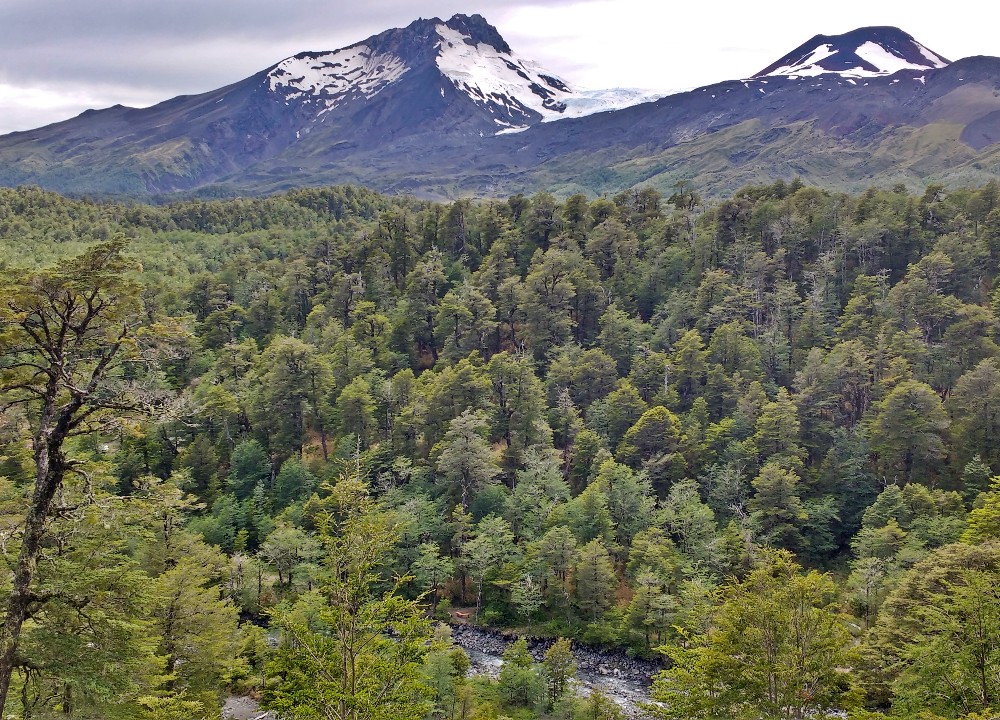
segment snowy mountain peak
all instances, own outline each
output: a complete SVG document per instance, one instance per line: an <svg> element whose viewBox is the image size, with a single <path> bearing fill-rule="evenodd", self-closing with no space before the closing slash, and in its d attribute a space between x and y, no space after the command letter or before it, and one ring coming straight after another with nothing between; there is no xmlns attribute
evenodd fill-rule
<svg viewBox="0 0 1000 720"><path fill-rule="evenodd" d="M910 35L895 27L865 27L837 36L818 35L752 77L757 78L773 76L806 77L833 74L848 78L865 78L887 76L903 70L923 71L943 67L951 63L919 43Z"/></svg>
<svg viewBox="0 0 1000 720"><path fill-rule="evenodd" d="M440 39L436 63L441 72L457 89L465 94L475 103L493 114L495 123L501 127L517 127L539 118L544 119L562 115L566 109L565 100L574 93L566 82L512 52L505 43L477 42L475 37L453 26L454 17L449 23L437 25L436 31Z"/></svg>
<svg viewBox="0 0 1000 720"><path fill-rule="evenodd" d="M306 106L317 120L344 103L368 100L412 76L425 97L440 96L442 102L471 101L496 132L519 130L537 122L618 109L657 98L665 94L634 90L582 91L533 62L517 55L494 27L480 15L455 15L445 22L437 18L419 19L405 28L389 30L357 44L336 51L302 53L278 63L267 74L267 88L287 104Z"/></svg>
<svg viewBox="0 0 1000 720"><path fill-rule="evenodd" d="M483 16L476 14L469 16L457 13L444 24L451 29L461 33L466 43L475 46L481 44L489 45L499 52L510 54L512 50L495 27L490 24Z"/></svg>

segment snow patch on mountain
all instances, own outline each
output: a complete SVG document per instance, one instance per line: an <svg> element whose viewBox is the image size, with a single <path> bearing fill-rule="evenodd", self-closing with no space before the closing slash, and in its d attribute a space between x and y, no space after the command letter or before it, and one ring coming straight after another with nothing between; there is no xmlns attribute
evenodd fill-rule
<svg viewBox="0 0 1000 720"><path fill-rule="evenodd" d="M765 76L810 77L831 72L819 65L823 60L837 53L831 44L823 44L815 49L806 56L794 63L780 67L770 72Z"/></svg>
<svg viewBox="0 0 1000 720"><path fill-rule="evenodd" d="M912 63L894 54L877 43L869 41L861 45L855 52L858 57L879 69L864 76L859 69L857 77L867 77L885 75L891 75L902 70L927 70L929 65ZM940 58L932 59L930 51L920 45L916 44L921 53L928 61L933 68L944 67L947 63L943 62Z"/></svg>
<svg viewBox="0 0 1000 720"><path fill-rule="evenodd" d="M543 122L579 117L623 108L661 98L670 93L630 88L591 90L576 88L534 62L519 57L516 53L499 50L485 43L471 44L462 32L442 24L435 28L441 39L437 64L442 73L461 91L482 107L490 108L497 116L493 121L501 128L497 134L517 132L527 128L537 112Z"/></svg>
<svg viewBox="0 0 1000 720"><path fill-rule="evenodd" d="M504 117L496 120L498 125L509 124L509 120L523 120L536 119L535 113L543 118L561 115L566 110L565 99L573 93L567 84L555 76L547 73L535 63L521 59L516 54L504 52L484 43L468 44L466 35L441 23L435 29L440 38L437 65L441 72L460 90L481 106L501 110Z"/></svg>
<svg viewBox="0 0 1000 720"><path fill-rule="evenodd" d="M395 55L375 52L364 43L328 53L305 53L287 59L278 64L268 75L269 86L272 91L284 93L286 100L298 99L317 102L321 105L320 114L329 111L348 98L361 96L370 99L390 85L400 80L409 69L403 61Z"/></svg>

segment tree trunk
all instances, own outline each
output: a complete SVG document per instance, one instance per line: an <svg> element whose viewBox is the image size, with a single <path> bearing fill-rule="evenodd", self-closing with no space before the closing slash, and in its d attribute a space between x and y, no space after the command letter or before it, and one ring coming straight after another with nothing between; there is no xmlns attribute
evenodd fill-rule
<svg viewBox="0 0 1000 720"><path fill-rule="evenodd" d="M60 450L62 438L48 431L38 435L35 442L36 478L35 491L26 518L21 550L14 572L12 589L7 607L5 620L0 636L0 717L4 716L8 692L14 669L17 663L17 654L22 626L28 615L33 596L31 587L46 523L53 498L62 480L65 469Z"/></svg>

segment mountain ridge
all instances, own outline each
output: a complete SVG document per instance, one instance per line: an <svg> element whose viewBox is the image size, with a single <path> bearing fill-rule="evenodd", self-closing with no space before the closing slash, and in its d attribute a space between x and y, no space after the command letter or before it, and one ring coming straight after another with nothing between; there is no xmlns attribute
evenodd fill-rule
<svg viewBox="0 0 1000 720"><path fill-rule="evenodd" d="M679 180L698 181L706 192L733 190L733 182L767 178L767 173L802 174L809 180L849 189L881 178L912 185L928 181L959 182L996 171L1000 130L1000 59L985 57L948 62L897 28L871 26L837 36L817 35L751 78L724 82L642 103L642 93L604 102L516 54L484 17L457 15L444 22L437 18L421 19L332 52L301 52L238 82L208 93L173 98L147 109L112 107L41 128L0 137L0 184L32 183L67 192L156 193L261 193L300 185L355 182L385 191L440 197L499 194L553 188L601 194L646 182L668 187ZM861 67L857 50L877 41L906 68ZM927 157L909 157L912 143L923 144ZM832 51L815 61L817 47ZM882 154L901 162L881 162Z"/></svg>

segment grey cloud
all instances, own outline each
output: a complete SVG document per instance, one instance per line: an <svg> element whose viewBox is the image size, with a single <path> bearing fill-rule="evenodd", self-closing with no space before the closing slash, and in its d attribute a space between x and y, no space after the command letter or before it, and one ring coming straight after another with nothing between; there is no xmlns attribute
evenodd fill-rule
<svg viewBox="0 0 1000 720"><path fill-rule="evenodd" d="M83 87L88 97L101 98L97 105L148 103L178 95L199 93L237 81L304 50L330 50L349 45L388 28L403 26L420 17L449 17L456 12L480 13L497 26L511 45L531 56L531 48L518 45L518 28L503 25L503 19L522 7L539 4L530 2L431 0L417 4L409 0L377 0L359 3L335 0L3 0L3 18L0 22L0 82L18 88L35 88L78 95ZM0 100L0 132L33 127L51 119L52 110L39 114L39 122L24 122L28 113L21 107L5 107ZM589 0L558 0L545 2L546 7L576 5ZM64 117L88 108L79 105Z"/></svg>
<svg viewBox="0 0 1000 720"><path fill-rule="evenodd" d="M5 0L0 33L0 76L13 83L82 81L134 84L178 90L192 82L200 85L184 91L196 91L241 78L299 51L336 49L391 27L405 25L421 15L447 17L456 12L479 12L495 23L495 16L508 12L517 5L499 0L478 0L473 7L466 3L436 0L421 4L418 12L413 1L385 0L358 4L325 0L299 0L290 3L271 0L175 0L152 2L148 0L52 1ZM571 4L572 0L547 4Z"/></svg>

